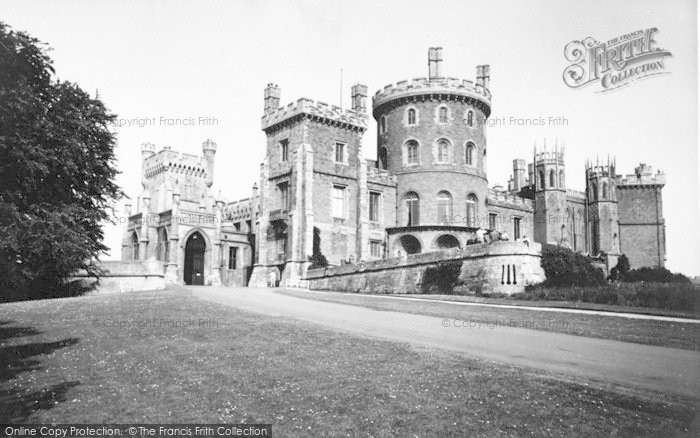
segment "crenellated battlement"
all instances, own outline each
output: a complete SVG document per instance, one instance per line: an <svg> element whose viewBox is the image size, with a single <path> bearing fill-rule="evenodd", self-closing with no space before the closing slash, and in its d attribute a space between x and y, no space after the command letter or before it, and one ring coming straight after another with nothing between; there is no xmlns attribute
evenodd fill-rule
<svg viewBox="0 0 700 438"><path fill-rule="evenodd" d="M250 220L254 217L252 209L253 203L251 198L246 198L227 203L223 208L223 216L224 220L237 221L246 220Z"/></svg>
<svg viewBox="0 0 700 438"><path fill-rule="evenodd" d="M149 178L166 171L182 174L200 176L204 177L206 173L207 160L203 157L171 150L168 145L158 152L148 157L144 158L144 168L145 176Z"/></svg>
<svg viewBox="0 0 700 438"><path fill-rule="evenodd" d="M566 196L568 200L571 200L583 202L586 200L586 193L582 191L571 189L566 189Z"/></svg>
<svg viewBox="0 0 700 438"><path fill-rule="evenodd" d="M564 157L564 152L563 148L559 149L556 149L552 151L545 150L538 152L536 152L534 157L536 165L547 164L558 164L562 166L565 164Z"/></svg>
<svg viewBox="0 0 700 438"><path fill-rule="evenodd" d="M368 125L368 116L364 113L349 109L344 109L338 106L306 98L301 98L283 107L277 108L262 116L261 124L263 130L267 130L279 124L298 116L304 116L326 122L334 123L352 129L366 130Z"/></svg>
<svg viewBox="0 0 700 438"><path fill-rule="evenodd" d="M452 77L443 77L441 78L418 78L400 81L394 84L390 84L379 90L375 94L373 98L373 107L375 111L380 107L388 102L398 99L422 95L445 94L454 95L476 100L481 102L485 105L486 115L490 115L491 98L491 94L487 87L469 80L465 80Z"/></svg>
<svg viewBox="0 0 700 438"><path fill-rule="evenodd" d="M495 205L507 207L514 207L522 209L531 210L533 209L533 203L532 199L522 197L516 194L508 193L507 191L497 190L493 188L489 188L487 201L489 205Z"/></svg>
<svg viewBox="0 0 700 438"><path fill-rule="evenodd" d="M630 187L655 186L662 188L666 183L666 175L658 170L657 173L653 173L653 167L642 162L635 170L635 174L629 174L625 176L621 175L617 176L617 187L621 188Z"/></svg>

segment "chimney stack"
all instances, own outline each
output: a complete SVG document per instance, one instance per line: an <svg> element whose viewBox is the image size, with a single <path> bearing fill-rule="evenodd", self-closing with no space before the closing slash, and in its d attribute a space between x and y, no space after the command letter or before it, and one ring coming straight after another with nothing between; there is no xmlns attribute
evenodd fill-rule
<svg viewBox="0 0 700 438"><path fill-rule="evenodd" d="M367 98L367 94L368 86L357 83L351 87L351 107L355 112L362 113L366 112L367 104L366 105Z"/></svg>
<svg viewBox="0 0 700 438"><path fill-rule="evenodd" d="M478 65L477 68L476 81L477 85L480 85L487 89L489 88L490 82L490 65Z"/></svg>
<svg viewBox="0 0 700 438"><path fill-rule="evenodd" d="M440 78L442 77L442 47L431 47L428 54L429 56L429 80Z"/></svg>
<svg viewBox="0 0 700 438"><path fill-rule="evenodd" d="M265 115L270 114L278 109L280 104L280 88L275 84L269 83L265 89L264 96L264 109Z"/></svg>

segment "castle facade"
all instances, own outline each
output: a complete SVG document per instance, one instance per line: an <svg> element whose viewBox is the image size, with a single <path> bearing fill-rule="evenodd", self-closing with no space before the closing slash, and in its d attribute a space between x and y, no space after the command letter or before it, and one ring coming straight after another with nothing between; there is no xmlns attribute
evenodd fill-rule
<svg viewBox="0 0 700 438"><path fill-rule="evenodd" d="M431 48L428 53L429 77L397 82L376 92L372 100L372 116L377 124L376 161L364 158L364 135L369 123L367 87L358 83L351 88L351 106L347 109L303 98L281 107L279 87L270 83L265 90L261 127L266 135L266 151L258 182L247 199L227 203L220 194L211 193L216 147L209 139L203 143L203 157L179 154L167 148L156 153L153 144L143 144L143 190L134 213L127 207L129 218L123 241L123 259L161 259L167 282L190 284L266 286L272 277L283 282L305 279L311 261L325 257L330 265L350 264L414 254L463 248L473 243L480 228L505 234L509 240L557 244L601 258L607 269L614 266L620 254L626 254L633 268L644 266L663 266L665 259L665 226L662 209L662 191L666 176L641 163L632 175L617 175L615 161L585 163L585 191L568 190L564 147L536 148L530 161L514 159L512 177L507 187L489 187L487 175L487 148L486 122L491 113L490 72L489 65L476 66L476 81L447 77L442 74L442 48Z"/></svg>

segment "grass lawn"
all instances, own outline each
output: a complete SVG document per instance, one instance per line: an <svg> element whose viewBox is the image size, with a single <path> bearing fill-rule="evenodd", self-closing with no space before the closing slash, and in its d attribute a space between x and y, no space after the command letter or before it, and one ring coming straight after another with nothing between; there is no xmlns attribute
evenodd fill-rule
<svg viewBox="0 0 700 438"><path fill-rule="evenodd" d="M457 354L350 335L291 320L257 315L199 300L184 291L134 293L0 304L0 422L145 422L227 422L272 423L275 436L419 436L669 436L688 433L698 402L657 393L637 393L623 388L599 387L533 371L469 358ZM131 325L113 327L114 322Z"/></svg>
<svg viewBox="0 0 700 438"><path fill-rule="evenodd" d="M397 311L486 323L517 321L522 327L590 337L692 350L700 350L700 324L682 323L647 320L637 320L619 317L540 311L533 310L475 306L453 306L445 303L420 301L410 298L424 298L423 294L398 299L376 295L369 296L351 293L334 292L320 293L288 289L280 289L276 292L303 298L362 306L378 310ZM438 296L450 300L451 296Z"/></svg>

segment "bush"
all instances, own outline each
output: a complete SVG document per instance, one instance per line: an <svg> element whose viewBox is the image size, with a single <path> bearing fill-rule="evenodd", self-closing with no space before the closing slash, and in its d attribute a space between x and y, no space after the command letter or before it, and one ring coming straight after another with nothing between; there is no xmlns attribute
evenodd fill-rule
<svg viewBox="0 0 700 438"><path fill-rule="evenodd" d="M564 286L594 286L606 284L603 272L591 265L590 259L569 249L554 245L544 244L542 248L542 256L541 263L546 275L546 281L541 285L545 287Z"/></svg>
<svg viewBox="0 0 700 438"><path fill-rule="evenodd" d="M539 286L529 289L524 293L512 295L512 298L526 300L574 301L637 307L655 308L671 310L696 312L700 310L700 289L691 283L621 283L601 286L577 287L543 287Z"/></svg>
<svg viewBox="0 0 700 438"><path fill-rule="evenodd" d="M453 261L440 262L437 266L428 268L424 271L422 286L422 293L427 294L452 294L454 291L454 287L458 282L461 271L462 260Z"/></svg>
<svg viewBox="0 0 700 438"><path fill-rule="evenodd" d="M621 280L625 282L648 282L671 283L690 283L690 279L679 273L675 274L663 267L642 267L642 268L631 270L621 275Z"/></svg>

